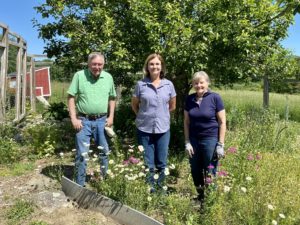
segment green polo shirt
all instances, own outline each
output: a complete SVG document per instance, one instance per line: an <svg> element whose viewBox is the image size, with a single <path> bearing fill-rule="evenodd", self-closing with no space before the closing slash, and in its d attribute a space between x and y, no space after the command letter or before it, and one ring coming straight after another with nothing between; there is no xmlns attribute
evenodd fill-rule
<svg viewBox="0 0 300 225"><path fill-rule="evenodd" d="M92 73L87 69L76 72L72 80L71 84L68 90L68 94L75 96L76 100L76 105L77 111L86 114L94 114L107 113L108 108L108 104L109 98L116 98L116 93L112 76L108 72L102 71L98 79L95 79Z"/></svg>

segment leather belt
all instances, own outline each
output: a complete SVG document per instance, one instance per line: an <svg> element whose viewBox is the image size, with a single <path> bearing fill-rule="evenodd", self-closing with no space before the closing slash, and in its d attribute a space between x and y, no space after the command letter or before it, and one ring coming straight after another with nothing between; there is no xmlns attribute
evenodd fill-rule
<svg viewBox="0 0 300 225"><path fill-rule="evenodd" d="M80 117L83 117L89 120L94 120L98 119L107 115L107 113L93 114L88 114L78 113L79 118Z"/></svg>

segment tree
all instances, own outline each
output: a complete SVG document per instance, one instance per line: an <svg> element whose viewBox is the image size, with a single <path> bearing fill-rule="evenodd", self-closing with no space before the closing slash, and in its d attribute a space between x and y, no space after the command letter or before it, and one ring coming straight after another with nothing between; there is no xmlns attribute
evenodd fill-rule
<svg viewBox="0 0 300 225"><path fill-rule="evenodd" d="M86 61L86 55L92 51L101 51L105 53L109 69L116 77L118 84L128 81L128 72L134 73L141 70L145 57L152 52L159 52L165 57L170 79L174 81L178 96L178 114L182 113L182 102L189 89L189 80L194 71L205 70L218 83L230 83L264 75L264 64L270 56L268 52L273 49L280 49L278 42L287 35L287 28L293 21L294 15L299 9L299 0L280 0L276 1L264 0L169 0L109 0L105 1L91 0L70 0L66 1L54 0L47 0L45 4L36 7L37 12L45 18L50 18L54 20L46 24L35 22L40 32L40 36L47 42L46 52L49 57L56 57L59 62L67 66L74 68Z"/></svg>

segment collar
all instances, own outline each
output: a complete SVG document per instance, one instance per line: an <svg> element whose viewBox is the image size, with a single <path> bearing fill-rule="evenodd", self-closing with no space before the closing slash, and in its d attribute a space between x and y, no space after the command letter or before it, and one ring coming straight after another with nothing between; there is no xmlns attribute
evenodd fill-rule
<svg viewBox="0 0 300 225"><path fill-rule="evenodd" d="M146 77L142 80L148 85L152 85L152 82L150 78L148 77ZM159 86L159 87L163 86L167 84L168 84L167 80L163 78L163 80L162 78Z"/></svg>
<svg viewBox="0 0 300 225"><path fill-rule="evenodd" d="M205 94L201 97L204 98L212 93L212 92L209 88L208 91L205 93L203 93ZM194 93L192 99L194 102L197 102L196 97L196 93Z"/></svg>
<svg viewBox="0 0 300 225"><path fill-rule="evenodd" d="M88 68L87 70L87 73L89 78L95 80L96 82L99 78L103 78L102 72L104 71L102 70L98 77L95 77Z"/></svg>

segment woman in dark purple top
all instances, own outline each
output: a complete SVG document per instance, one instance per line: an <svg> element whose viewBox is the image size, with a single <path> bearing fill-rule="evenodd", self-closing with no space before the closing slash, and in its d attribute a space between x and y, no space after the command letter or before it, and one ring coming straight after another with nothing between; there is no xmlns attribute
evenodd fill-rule
<svg viewBox="0 0 300 225"><path fill-rule="evenodd" d="M194 183L198 193L198 200L202 201L204 198L204 192L205 184L208 183L208 177L211 167L214 166L213 175L215 175L218 159L224 156L224 143L226 127L226 119L224 105L222 100L219 94L210 91L208 88L210 82L208 76L203 70L194 74L192 82L195 93L188 96L185 103L184 118L185 149L190 158L191 171ZM218 157L216 160L212 160L215 150Z"/></svg>
<svg viewBox="0 0 300 225"><path fill-rule="evenodd" d="M168 147L170 138L170 112L176 109L176 93L172 82L164 78L166 69L165 68L165 64L163 58L158 54L151 54L146 59L143 70L145 75L145 78L137 82L131 102L132 108L136 115L136 124L138 132L138 140L140 145L143 145L144 149L144 158L145 164L149 171L147 177L147 181L150 186L150 191L154 192L157 186L162 189L165 176L165 171L167 164ZM158 175L158 179L154 176L157 171Z"/></svg>

